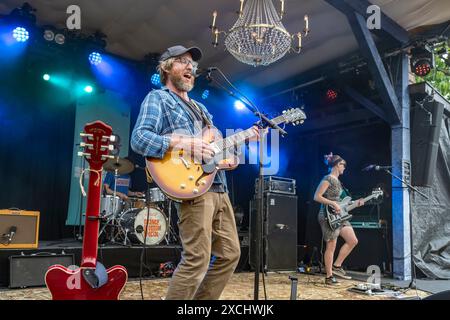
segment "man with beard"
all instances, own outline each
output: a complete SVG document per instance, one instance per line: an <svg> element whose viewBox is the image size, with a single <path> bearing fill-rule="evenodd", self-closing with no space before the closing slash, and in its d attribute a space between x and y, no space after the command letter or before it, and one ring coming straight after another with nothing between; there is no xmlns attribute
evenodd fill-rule
<svg viewBox="0 0 450 320"><path fill-rule="evenodd" d="M236 267L240 256L240 247L233 210L228 194L226 178L224 171L218 171L213 184L207 193L193 200L181 202L179 213L179 233L183 248L182 257L173 275L165 299L218 299ZM202 104L190 98L188 94L193 88L198 61L202 55L201 49L194 47L188 48L178 45L169 48L162 54L157 68L163 85L162 89L151 91L144 100L131 139L131 146L134 151L146 157L163 158L168 149L176 148L189 152L197 159L207 161L213 158L215 150L201 139L195 137L206 125L212 125L212 116ZM257 128L254 135L257 136Z"/></svg>

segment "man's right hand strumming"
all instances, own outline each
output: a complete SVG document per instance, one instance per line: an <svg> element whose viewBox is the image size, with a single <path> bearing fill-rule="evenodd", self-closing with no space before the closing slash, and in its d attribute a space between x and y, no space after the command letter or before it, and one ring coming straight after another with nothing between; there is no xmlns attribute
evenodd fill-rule
<svg viewBox="0 0 450 320"><path fill-rule="evenodd" d="M170 147L179 150L184 150L190 154L194 155L195 160L202 162L207 162L213 158L215 154L214 150L209 144L204 142L202 139L193 137L185 136L178 136L174 135L171 139Z"/></svg>

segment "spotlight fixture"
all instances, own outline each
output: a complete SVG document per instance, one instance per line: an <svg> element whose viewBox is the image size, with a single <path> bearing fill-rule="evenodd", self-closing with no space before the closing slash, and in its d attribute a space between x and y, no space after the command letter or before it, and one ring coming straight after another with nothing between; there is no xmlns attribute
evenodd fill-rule
<svg viewBox="0 0 450 320"><path fill-rule="evenodd" d="M331 88L327 90L326 95L328 100L332 101L336 100L338 96L338 92L334 89Z"/></svg>
<svg viewBox="0 0 450 320"><path fill-rule="evenodd" d="M202 99L206 100L209 96L209 89L208 91L207 89L203 91L202 95Z"/></svg>
<svg viewBox="0 0 450 320"><path fill-rule="evenodd" d="M93 91L93 87L89 85L87 85L86 87L85 85L84 91L87 93L92 93Z"/></svg>
<svg viewBox="0 0 450 320"><path fill-rule="evenodd" d="M102 57L100 53L96 52L92 52L89 56L89 60L91 64L96 66L102 62Z"/></svg>
<svg viewBox="0 0 450 320"><path fill-rule="evenodd" d="M19 42L24 42L28 40L29 38L29 33L26 28L20 27L16 27L13 31L13 37Z"/></svg>
<svg viewBox="0 0 450 320"><path fill-rule="evenodd" d="M156 73L151 76L151 83L156 86L160 86L161 84L160 79L160 75L157 73Z"/></svg>
<svg viewBox="0 0 450 320"><path fill-rule="evenodd" d="M234 104L234 107L238 110L244 110L245 108L245 106L243 102L239 100L236 100Z"/></svg>
<svg viewBox="0 0 450 320"><path fill-rule="evenodd" d="M424 76L428 75L435 66L434 56L432 51L429 47L425 45L426 46L413 48L411 51L411 70L418 76L424 77Z"/></svg>
<svg viewBox="0 0 450 320"><path fill-rule="evenodd" d="M54 39L57 44L59 45L63 45L65 42L65 36L63 34L59 33L55 35L55 39Z"/></svg>
<svg viewBox="0 0 450 320"><path fill-rule="evenodd" d="M43 80L48 81L49 81L51 77L50 76L49 74L44 74L43 76Z"/></svg>
<svg viewBox="0 0 450 320"><path fill-rule="evenodd" d="M55 35L53 31L49 29L47 29L46 31L45 29L43 36L46 41L53 41L55 39Z"/></svg>

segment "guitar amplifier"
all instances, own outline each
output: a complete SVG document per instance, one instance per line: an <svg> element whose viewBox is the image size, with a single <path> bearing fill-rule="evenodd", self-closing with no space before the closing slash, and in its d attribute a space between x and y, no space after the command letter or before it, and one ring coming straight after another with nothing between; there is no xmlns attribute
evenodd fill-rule
<svg viewBox="0 0 450 320"><path fill-rule="evenodd" d="M263 192L269 192L274 193L285 194L296 195L296 183L295 179L287 178L272 176L265 176L263 179ZM257 194L259 185L259 179L255 179L255 194Z"/></svg>
<svg viewBox="0 0 450 320"><path fill-rule="evenodd" d="M63 254L65 253L58 254L52 253L54 254L39 254L11 256L9 256L10 268L10 275L9 288L21 288L45 286L45 275L49 267L56 264L62 265L66 267L73 266L75 263L75 254Z"/></svg>
<svg viewBox="0 0 450 320"><path fill-rule="evenodd" d="M28 211L8 209L9 210L0 210L0 249L23 249L38 248L39 228L39 224L40 212L36 211Z"/></svg>

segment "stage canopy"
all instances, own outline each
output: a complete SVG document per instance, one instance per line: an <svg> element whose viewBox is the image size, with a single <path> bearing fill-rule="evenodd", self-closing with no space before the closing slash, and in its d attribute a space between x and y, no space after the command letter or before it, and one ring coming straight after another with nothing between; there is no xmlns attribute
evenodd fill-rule
<svg viewBox="0 0 450 320"><path fill-rule="evenodd" d="M350 53L358 50L358 45L347 20L344 14L328 3L337 1L314 0L286 1L286 15L283 19L284 26L292 34L303 30L303 15L309 14L311 34L303 42L303 51L300 55L289 53L279 61L267 67L252 67L238 62L224 49L223 40L217 49L211 45L212 39L209 27L212 21L212 11L218 10L217 24L220 29L227 30L232 27L237 17L236 12L239 8L239 1L223 0L206 1L202 0L130 0L125 3L121 0L61 0L57 1L47 0L28 0L30 4L37 9L37 24L42 25L52 25L64 29L67 17L66 10L69 5L75 4L81 6L82 32L88 34L99 30L107 35L107 50L123 57L140 60L149 52L161 52L172 44L197 45L203 49L205 56L202 66L218 66L235 80L240 80L256 88L265 88ZM408 32L423 26L443 23L450 20L450 1L444 0L371 0L372 4L379 5L383 13ZM0 14L9 14L12 8L23 5L23 0L5 0L0 2ZM279 7L278 1L274 1L275 7Z"/></svg>

